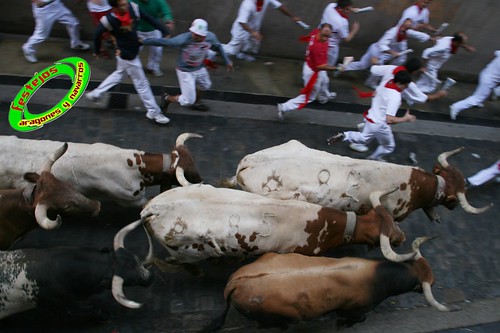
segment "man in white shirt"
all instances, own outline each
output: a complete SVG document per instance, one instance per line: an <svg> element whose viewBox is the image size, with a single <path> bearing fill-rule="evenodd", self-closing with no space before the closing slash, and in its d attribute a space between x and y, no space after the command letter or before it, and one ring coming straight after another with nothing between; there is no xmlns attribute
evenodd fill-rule
<svg viewBox="0 0 500 333"><path fill-rule="evenodd" d="M475 52L475 49L467 44L467 36L462 32L457 32L452 36L448 36L438 39L435 45L424 50L421 57L426 61L426 66L425 74L421 75L419 79L415 82L418 88L424 93L428 93L432 92L436 89L438 82L438 70L447 62L449 58L457 52L460 46L470 52Z"/></svg>
<svg viewBox="0 0 500 333"><path fill-rule="evenodd" d="M268 6L278 10L289 17L294 21L300 21L300 18L292 14L292 12L278 0L243 0L239 8L238 15L231 28L231 39L229 43L224 45L224 50L227 55L236 55L236 58L247 61L255 61L255 58L250 54L257 54L259 50L261 41L263 40L263 36L260 31L263 19L267 10ZM215 54L210 54L211 59Z"/></svg>
<svg viewBox="0 0 500 333"><path fill-rule="evenodd" d="M493 90L496 95L500 81L500 50L495 50L495 57L480 73L478 86L472 95L462 100L455 103L450 106L450 116L452 120L456 120L457 114L464 110L475 106L482 107L482 103L488 98Z"/></svg>
<svg viewBox="0 0 500 333"><path fill-rule="evenodd" d="M352 10L353 0L338 0L338 3L331 3L326 6L323 12L320 24L327 23L332 27L332 34L329 40L329 51L328 64L331 66L336 66L337 64L339 53L339 46L342 41L349 42L352 40L359 30L359 23L354 21L352 29L350 32L349 27L348 15Z"/></svg>
<svg viewBox="0 0 500 333"><path fill-rule="evenodd" d="M429 24L430 12L428 8L432 0L417 0L413 5L404 10L398 23L399 26L404 20L408 18L412 20L412 29L421 31L426 30L431 32L435 32L438 30Z"/></svg>
<svg viewBox="0 0 500 333"><path fill-rule="evenodd" d="M416 117L407 110L404 116L400 117L395 116L402 102L401 93L406 88L411 81L411 76L407 71L403 70L396 73L393 80L391 80L383 86L379 86L373 99L370 109L364 114L365 124L361 132L357 131L350 131L338 133L326 140L329 145L337 142L344 141L352 142L360 144L367 144L375 138L379 144L375 151L367 159L381 161L385 161L383 157L393 152L396 146L393 133L390 125L399 123L416 121ZM371 68L376 68L376 65Z"/></svg>

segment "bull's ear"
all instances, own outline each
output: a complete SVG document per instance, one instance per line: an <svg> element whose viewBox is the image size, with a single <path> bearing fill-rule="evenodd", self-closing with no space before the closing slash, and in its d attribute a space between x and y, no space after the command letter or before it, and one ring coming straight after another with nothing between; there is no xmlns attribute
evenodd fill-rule
<svg viewBox="0 0 500 333"><path fill-rule="evenodd" d="M440 167L436 166L434 166L433 171L434 174L438 175L440 174L442 169Z"/></svg>
<svg viewBox="0 0 500 333"><path fill-rule="evenodd" d="M24 179L32 183L36 183L38 180L40 176L36 173L32 172L28 172L24 174Z"/></svg>

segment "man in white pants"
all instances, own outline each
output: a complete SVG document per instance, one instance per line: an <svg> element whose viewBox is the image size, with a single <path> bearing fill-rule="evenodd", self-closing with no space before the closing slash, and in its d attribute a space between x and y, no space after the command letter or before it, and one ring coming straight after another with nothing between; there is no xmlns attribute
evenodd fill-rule
<svg viewBox="0 0 500 333"><path fill-rule="evenodd" d="M116 56L117 64L116 70L112 73L95 89L84 96L93 101L97 101L105 92L122 81L126 74L130 77L138 94L147 110L146 117L160 124L166 124L171 120L162 114L161 110L157 103L153 94L149 83L144 72L139 54L141 44L138 38L136 27L139 20L144 19L161 31L165 36L169 34L169 30L161 23L141 10L138 5L134 3L130 3L126 0L108 0L112 8L112 12L101 18L101 20L94 37L95 51L96 58L99 53L101 41L101 35L108 31L114 36L117 46Z"/></svg>
<svg viewBox="0 0 500 333"><path fill-rule="evenodd" d="M369 47L368 52L363 55L360 61L352 62L343 69L345 71L362 70L370 68L373 64L380 65L388 63L395 65L403 65L406 61L407 57L406 53L408 49L408 44L407 39L412 38L416 39L420 42L425 42L431 39L431 35L411 29L412 21L411 19L405 19L401 25L393 27L386 31L380 39ZM375 90L378 84L376 76L371 75L366 81L365 84Z"/></svg>
<svg viewBox="0 0 500 333"><path fill-rule="evenodd" d="M172 12L168 3L164 0L131 0L135 3L138 4L140 9L165 24L170 31L172 32L174 28L174 24ZM143 48L142 52L146 52L148 54L147 63L145 67L145 71L152 74L156 77L160 77L164 75L160 68L160 64L162 59L163 49L162 47L148 46ZM152 38L162 38L162 33L150 24L143 20L138 23L137 29L138 31L138 35L141 39Z"/></svg>
<svg viewBox="0 0 500 333"><path fill-rule="evenodd" d="M352 40L359 30L359 22L354 22L351 32L349 29L349 25L348 14L353 10L352 4L353 4L352 0L338 0L338 3L331 3L326 6L322 14L321 23L329 23L332 27L332 34L329 40L329 49L328 64L331 66L336 66L337 64L339 53L339 46L341 42L349 42Z"/></svg>
<svg viewBox="0 0 500 333"><path fill-rule="evenodd" d="M466 179L466 184L470 186L479 186L483 184L496 177L500 181L498 178L500 175L500 160L497 160L494 164L489 167L486 168L467 178Z"/></svg>
<svg viewBox="0 0 500 333"><path fill-rule="evenodd" d="M453 55L457 52L460 46L469 52L475 52L475 49L467 44L467 36L462 32L457 32L452 36L448 36L438 39L435 45L424 50L421 57L426 61L426 70L415 83L420 90L424 93L430 93L434 91L438 84L438 71L449 59Z"/></svg>
<svg viewBox="0 0 500 333"><path fill-rule="evenodd" d="M87 44L82 42L80 38L80 25L78 20L66 6L59 0L32 0L32 9L35 22L35 28L33 34L22 47L23 54L27 61L31 63L36 63L38 60L36 56L36 46L48 38L52 29L54 23L57 22L64 24L66 26L70 39L70 45L72 49L79 50L87 50L91 47Z"/></svg>
<svg viewBox="0 0 500 333"><path fill-rule="evenodd" d="M257 54L263 37L260 31L264 17L269 6L280 11L295 21L300 21L300 18L293 15L291 11L278 0L243 0L239 8L237 17L233 23L231 30L231 39L228 43L224 45L224 50L227 55L235 55L237 59L248 61L255 61L255 58L250 54ZM214 54L212 52L208 57L213 58Z"/></svg>
<svg viewBox="0 0 500 333"><path fill-rule="evenodd" d="M361 132L351 131L336 134L326 141L330 145L337 142L346 141L363 144L369 143L375 138L379 144L378 148L367 158L372 160L385 161L383 157L393 152L396 146L393 133L390 125L405 122L412 122L416 120L415 116L410 114L408 109L403 117L396 117L396 114L401 104L401 93L408 85L411 81L411 75L406 71L399 71L392 80L383 86L378 87L370 108L364 115L366 122Z"/></svg>
<svg viewBox="0 0 500 333"><path fill-rule="evenodd" d="M177 66L176 71L181 90L181 94L175 96L163 95L161 105L162 109L166 111L170 103L178 103L183 106L191 106L194 110L203 111L208 111L208 107L201 102L201 95L203 91L209 89L212 83L204 62L207 57L209 49L212 48L219 52L225 62L228 71L233 70L233 65L225 53L221 44L214 33L208 31L208 25L206 21L202 19L195 19L192 23L189 31L171 38L156 39L152 38L143 41L144 45L167 46L179 48L181 51L177 60Z"/></svg>
<svg viewBox="0 0 500 333"><path fill-rule="evenodd" d="M473 94L467 98L450 105L450 116L452 120L456 120L457 115L462 111L469 108L477 106L478 107L482 107L482 103L489 97L493 90L496 94L497 87L500 83L500 50L495 50L495 58L480 72L479 79L479 83Z"/></svg>
<svg viewBox="0 0 500 333"><path fill-rule="evenodd" d="M326 71L331 71L336 70L336 67L328 65L328 39L332 32L331 26L327 23L323 23L319 29L313 30L309 36L309 41L306 53L306 58L303 67L302 76L303 74L304 87L301 91L301 94L296 97L291 99L284 103L278 105L278 116L279 120L284 120L284 113L303 108L304 106L313 101L318 97L319 103L326 102L331 98L328 91L329 78Z"/></svg>

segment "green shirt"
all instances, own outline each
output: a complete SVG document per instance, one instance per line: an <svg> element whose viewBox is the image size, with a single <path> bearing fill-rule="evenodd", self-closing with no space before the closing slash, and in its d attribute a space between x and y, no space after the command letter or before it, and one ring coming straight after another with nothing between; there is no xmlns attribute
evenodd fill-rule
<svg viewBox="0 0 500 333"><path fill-rule="evenodd" d="M164 23L168 22L173 21L173 16L170 7L166 1L167 0L129 0L137 4L138 4L141 10L148 13L153 17L158 19ZM147 32L151 31L158 30L144 20L140 20L137 26L137 31Z"/></svg>

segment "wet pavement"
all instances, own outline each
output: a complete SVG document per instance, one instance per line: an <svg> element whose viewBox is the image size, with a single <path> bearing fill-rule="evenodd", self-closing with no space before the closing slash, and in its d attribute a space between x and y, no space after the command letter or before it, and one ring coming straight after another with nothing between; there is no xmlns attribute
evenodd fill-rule
<svg viewBox="0 0 500 333"><path fill-rule="evenodd" d="M323 106L312 104L305 110L290 114L283 123L276 120L276 103L293 95L299 88L296 83L300 69L294 72L296 79L278 77L278 71L270 72L269 66L257 63L250 74L246 62L234 74L242 83L219 71L213 75L214 89L206 95L211 111L202 113L175 106L169 110L170 124L163 126L146 119L143 109L127 82L117 87L115 96L124 103L125 109L109 109L108 99L96 105L82 99L64 116L40 130L29 133L15 132L4 118L0 123L0 134L26 138L89 143L101 142L153 152L169 152L177 136L184 132L195 132L203 135L204 139L190 139L187 144L206 183L214 185L218 179L233 176L239 160L247 154L295 139L312 148L362 159L368 155L351 151L346 144L326 146L326 138L339 131L354 127L366 105L366 101L352 98L351 80L339 81L336 87L340 94L336 101ZM421 294L411 293L388 299L369 314L366 321L343 331L348 332L466 332L497 332L500 327L500 229L498 225L500 218L500 183L491 182L467 192L468 199L476 207L493 202L495 206L482 215L469 215L460 208L449 211L442 207L437 208L443 223L432 225L421 211L414 212L400 225L408 240L424 235L438 236L435 240L424 244L421 250L432 266L436 281L432 291L438 301L462 308L460 312L441 313L429 307ZM107 320L68 320L61 311L51 314L36 310L13 316L0 322L0 330L7 332L197 332L224 309L223 289L229 275L244 263L230 260L200 262L204 276L194 276L186 272L164 272L154 266L155 282L150 288L131 287L124 290L128 298L145 304L140 310L124 309L114 301L109 291L94 298L95 304L111 314ZM470 110L456 122L449 120L445 111L433 112L436 103L414 109L420 119L415 123L395 127L396 151L387 158L390 163L407 164L410 151L416 153L419 166L430 172L439 153L464 146L464 152L449 159L450 163L461 169L466 176L492 164L500 155L498 131L500 124L498 103L488 102L485 110ZM68 245L76 246L111 247L114 234L122 227L138 218L140 209L120 207L112 202L103 201L101 214L95 219L65 219L62 228L52 231L35 230L16 244L14 248ZM5 112L21 84L29 79L30 67L13 60L10 67L0 63L0 110ZM262 329L232 310L221 332L279 332L279 329ZM335 313L288 328L290 332L335 332ZM30 111L42 111L59 97L64 88L56 85L36 95L30 103ZM138 228L127 238L126 246L141 256L147 255L147 241L143 230ZM156 97L164 91L175 91L176 85L171 75L161 80L151 79ZM378 256L378 251L366 252L365 247L344 247L330 256L359 255ZM102 68L95 64L92 86L97 84L110 65L106 62ZM275 59L273 65L296 70L300 64ZM254 88L249 77L267 85L267 94ZM156 243L154 252L158 258L166 258L167 252ZM397 252L405 252L411 243L407 241ZM150 196L158 194L159 188L148 189ZM464 84L464 88L471 90L473 85Z"/></svg>

